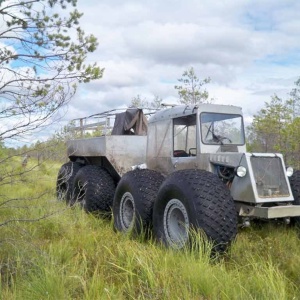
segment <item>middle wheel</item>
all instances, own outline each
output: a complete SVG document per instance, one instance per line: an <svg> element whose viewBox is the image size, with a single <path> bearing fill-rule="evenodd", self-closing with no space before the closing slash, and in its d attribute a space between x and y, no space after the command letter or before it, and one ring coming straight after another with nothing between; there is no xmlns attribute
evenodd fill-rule
<svg viewBox="0 0 300 300"><path fill-rule="evenodd" d="M99 166L93 165L87 165L79 170L74 180L74 195L72 199L70 204L73 205L78 202L86 212L92 212L96 211L109 213L110 212L115 190L115 184L113 179L109 173L103 168Z"/></svg>
<svg viewBox="0 0 300 300"><path fill-rule="evenodd" d="M162 175L154 171L146 169L138 169L126 173L121 179L117 187L114 199L113 205L114 225L117 230L126 232L132 230L136 233L141 233L145 229L152 225L152 219L153 205L159 188L164 179Z"/></svg>

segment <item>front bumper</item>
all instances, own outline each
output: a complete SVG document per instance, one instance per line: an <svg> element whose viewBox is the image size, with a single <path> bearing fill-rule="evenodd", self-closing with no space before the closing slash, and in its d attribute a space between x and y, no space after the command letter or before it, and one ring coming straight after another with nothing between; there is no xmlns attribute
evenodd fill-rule
<svg viewBox="0 0 300 300"><path fill-rule="evenodd" d="M246 217L252 217L268 219L282 218L291 217L295 217L300 216L300 205L284 205L268 207L264 207L252 206L241 203L236 203L236 207L238 211L239 216Z"/></svg>

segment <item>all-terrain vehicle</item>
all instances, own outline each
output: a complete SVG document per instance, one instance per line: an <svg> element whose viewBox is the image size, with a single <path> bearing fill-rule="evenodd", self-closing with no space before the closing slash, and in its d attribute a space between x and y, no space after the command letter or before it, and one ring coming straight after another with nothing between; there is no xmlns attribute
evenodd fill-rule
<svg viewBox="0 0 300 300"><path fill-rule="evenodd" d="M80 203L87 212L99 211L108 213L112 210L115 229L123 231L133 230L138 233L147 228L151 228L155 237L168 246L179 249L189 243L191 229L204 233L220 250L224 249L237 234L238 221L248 227L252 218L273 219L283 219L286 223L293 222L300 223L300 173L286 167L282 155L277 153L247 153L246 148L243 118L241 108L227 105L201 104L197 106L176 106L158 111L147 120L141 109L131 109L115 115L114 127L110 133L103 126L103 136L70 140L67 144L67 151L70 161L62 166L59 172L57 182L58 199L64 199L70 204ZM115 113L111 111L96 116L106 118L104 123L98 122L93 124L108 124ZM81 118L81 130L88 128Z"/></svg>

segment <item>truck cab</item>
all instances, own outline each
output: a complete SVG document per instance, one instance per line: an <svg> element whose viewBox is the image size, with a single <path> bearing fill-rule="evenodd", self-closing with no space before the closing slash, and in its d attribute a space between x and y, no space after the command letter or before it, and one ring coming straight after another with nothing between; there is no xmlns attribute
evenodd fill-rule
<svg viewBox="0 0 300 300"><path fill-rule="evenodd" d="M246 153L244 126L241 108L232 106L205 104L195 107L183 106L179 106L169 109L163 110L157 113L149 120L148 129L147 156L147 166L154 169L159 168L162 173L168 174L173 170L178 170L189 166L195 168L202 168L213 172L213 166L210 162L209 158L211 154L231 152L237 157L237 153Z"/></svg>
<svg viewBox="0 0 300 300"><path fill-rule="evenodd" d="M291 169L286 167L282 155L278 153L247 153L246 148L243 115L240 107L226 105L200 104L199 106L193 107L180 106L158 112L149 120L147 148L147 165L150 169L157 170L166 175L178 170L191 169L202 169L216 174L229 188L240 216L246 217L275 218L285 218L300 215L300 206L291 205L294 200L288 177L292 175Z"/></svg>

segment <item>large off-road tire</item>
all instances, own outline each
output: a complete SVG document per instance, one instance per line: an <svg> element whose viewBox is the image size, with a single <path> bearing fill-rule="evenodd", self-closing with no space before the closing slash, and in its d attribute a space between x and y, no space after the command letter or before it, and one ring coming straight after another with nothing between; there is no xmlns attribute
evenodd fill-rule
<svg viewBox="0 0 300 300"><path fill-rule="evenodd" d="M296 205L300 205L300 170L296 170L290 178L289 177L292 192L293 194L294 199L293 204ZM290 220L298 227L300 227L300 217L294 217Z"/></svg>
<svg viewBox="0 0 300 300"><path fill-rule="evenodd" d="M166 246L177 249L192 245L191 229L204 232L208 239L213 242L215 251L224 251L228 245L235 237L237 233L237 215L234 202L227 187L215 174L202 170L193 170L190 169L177 171L169 175L160 187L157 198L154 204L153 213L153 226L154 236Z"/></svg>
<svg viewBox="0 0 300 300"><path fill-rule="evenodd" d="M73 187L74 179L78 171L81 169L82 165L78 163L70 161L62 165L58 173L57 180L56 189L57 199L61 201L65 200L68 204L69 203L72 197L73 191Z"/></svg>
<svg viewBox="0 0 300 300"><path fill-rule="evenodd" d="M134 170L127 173L123 176L118 184L115 195L113 205L114 226L116 230L126 232L133 230L134 233L138 234L144 231L146 232L152 225L152 220L153 204L156 198L158 190L164 178L160 173L146 169L137 169L139 170Z"/></svg>
<svg viewBox="0 0 300 300"><path fill-rule="evenodd" d="M75 177L74 182L74 195L72 199L71 204L79 203L83 209L87 212L94 212L96 211L110 213L115 190L115 183L111 175L107 171L107 170L101 167L92 165L87 165L80 170Z"/></svg>

